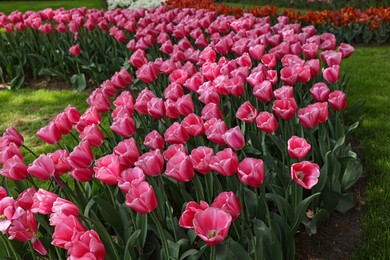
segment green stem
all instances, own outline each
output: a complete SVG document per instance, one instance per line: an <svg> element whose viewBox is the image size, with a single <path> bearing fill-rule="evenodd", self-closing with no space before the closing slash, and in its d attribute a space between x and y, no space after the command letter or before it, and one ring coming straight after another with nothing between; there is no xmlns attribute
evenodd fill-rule
<svg viewBox="0 0 390 260"><path fill-rule="evenodd" d="M167 240L164 234L164 231L160 222L157 216L154 211L151 212L152 218L154 222L157 227L160 237L160 238L162 242L164 251L165 259L168 260L170 259L169 253L169 249Z"/></svg>
<svg viewBox="0 0 390 260"><path fill-rule="evenodd" d="M28 151L36 158L38 158L37 153L36 155L33 151L23 144L22 147L26 149Z"/></svg>
<svg viewBox="0 0 390 260"><path fill-rule="evenodd" d="M35 250L32 245L31 241L28 241L28 244L30 249L31 255L33 260L37 260L37 258L35 254Z"/></svg>
<svg viewBox="0 0 390 260"><path fill-rule="evenodd" d="M175 241L177 241L177 237L176 230L174 223L173 217L171 209L171 206L169 204L168 197L165 191L164 183L162 175L159 175L159 179L161 183L160 182L160 187L162 190L164 196L166 207L167 207L170 220L172 227L172 229Z"/></svg>
<svg viewBox="0 0 390 260"><path fill-rule="evenodd" d="M216 247L215 246L211 246L210 260L216 260Z"/></svg>

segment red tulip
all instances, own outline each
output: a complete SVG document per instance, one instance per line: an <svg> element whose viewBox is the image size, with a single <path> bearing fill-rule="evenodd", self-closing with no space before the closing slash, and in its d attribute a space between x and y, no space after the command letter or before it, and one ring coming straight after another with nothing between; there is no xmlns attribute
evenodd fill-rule
<svg viewBox="0 0 390 260"><path fill-rule="evenodd" d="M80 48L79 44L78 44L71 46L69 49L69 53L73 56L78 56L80 53Z"/></svg>
<svg viewBox="0 0 390 260"><path fill-rule="evenodd" d="M79 111L75 107L68 105L64 112L67 116L71 124L77 124L80 119L81 115Z"/></svg>
<svg viewBox="0 0 390 260"><path fill-rule="evenodd" d="M176 103L177 108L180 114L186 116L193 112L194 110L194 104L190 94L189 94L179 97Z"/></svg>
<svg viewBox="0 0 390 260"><path fill-rule="evenodd" d="M60 134L65 135L69 133L72 129L72 125L67 116L65 112L61 112L63 113L58 114L52 121L56 126L60 133Z"/></svg>
<svg viewBox="0 0 390 260"><path fill-rule="evenodd" d="M55 171L54 162L48 155L42 154L36 159L35 159L33 163L28 166L27 171L27 172L36 177L42 180L47 180L54 176Z"/></svg>
<svg viewBox="0 0 390 260"><path fill-rule="evenodd" d="M139 68L143 66L144 64L148 63L148 60L146 56L144 51L140 49L137 49L131 56L129 60L129 63L133 66Z"/></svg>
<svg viewBox="0 0 390 260"><path fill-rule="evenodd" d="M122 91L120 95L116 97L116 98L113 103L117 108L120 107L126 107L131 115L134 111L134 105L135 101L132 95L129 91Z"/></svg>
<svg viewBox="0 0 390 260"><path fill-rule="evenodd" d="M288 152L291 158L293 158L297 159L297 158L301 159L306 157L311 149L311 145L303 138L301 138L297 136L292 136L288 141Z"/></svg>
<svg viewBox="0 0 390 260"><path fill-rule="evenodd" d="M183 89L179 84L175 83L171 83L167 88L165 88L164 92L164 96L166 99L170 99L175 101L179 98L184 95L184 93Z"/></svg>
<svg viewBox="0 0 390 260"><path fill-rule="evenodd" d="M137 147L136 142L133 137L120 142L113 150L113 154L117 155L119 158L120 163L122 167L123 168L127 168L135 164L133 163L138 160L139 156L139 151Z"/></svg>
<svg viewBox="0 0 390 260"><path fill-rule="evenodd" d="M256 123L258 128L267 133L271 133L277 130L278 126L278 123L275 117L272 113L266 112L260 112L256 119Z"/></svg>
<svg viewBox="0 0 390 260"><path fill-rule="evenodd" d="M310 70L311 77L313 78L319 75L320 71L320 63L319 59L310 59L312 60L307 60L305 63L305 65L309 66Z"/></svg>
<svg viewBox="0 0 390 260"><path fill-rule="evenodd" d="M81 141L78 146L76 146L70 154L68 158L69 165L73 168L88 168L92 163L94 159L94 156L90 145L88 141Z"/></svg>
<svg viewBox="0 0 390 260"><path fill-rule="evenodd" d="M102 157L97 160L93 169L95 173L95 178L109 185L113 185L118 183L118 179L121 172L121 167L118 156L110 154Z"/></svg>
<svg viewBox="0 0 390 260"><path fill-rule="evenodd" d="M304 55L307 60L314 59L317 57L318 52L318 48L319 48L318 44L314 43L307 43L302 46L302 50Z"/></svg>
<svg viewBox="0 0 390 260"><path fill-rule="evenodd" d="M1 185L0 188L0 200L1 200L6 197L7 197L7 192Z"/></svg>
<svg viewBox="0 0 390 260"><path fill-rule="evenodd" d="M209 207L208 203L204 201L200 201L199 205L195 202L191 201L186 204L186 206L185 210L182 214L179 220L179 224L181 227L190 229L194 228L193 221L196 214L203 211Z"/></svg>
<svg viewBox="0 0 390 260"><path fill-rule="evenodd" d="M156 150L149 152L144 153L143 155L139 157L137 161L135 162L135 166L136 166L142 169L145 175L150 176L156 176L160 174L162 172L164 164L164 159L159 149L156 149Z"/></svg>
<svg viewBox="0 0 390 260"><path fill-rule="evenodd" d="M98 112L100 113L104 113L108 112L111 106L111 104L107 98L103 93L102 89L98 88L99 89L94 90L89 97L88 96L87 102L91 107L95 107Z"/></svg>
<svg viewBox="0 0 390 260"><path fill-rule="evenodd" d="M276 100L275 100L272 108L276 115L281 118L285 120L291 120L295 113L297 109L296 103L294 99L295 98L286 98L288 99Z"/></svg>
<svg viewBox="0 0 390 260"><path fill-rule="evenodd" d="M227 213L231 215L233 221L238 218L241 212L242 208L242 207L236 195L232 192L222 192L215 198L211 206L212 207L218 208L223 210Z"/></svg>
<svg viewBox="0 0 390 260"><path fill-rule="evenodd" d="M273 69L276 65L277 61L275 55L270 53L268 53L263 56L261 60L264 65L269 69Z"/></svg>
<svg viewBox="0 0 390 260"><path fill-rule="evenodd" d="M317 164L306 161L296 163L291 166L291 177L297 185L301 186L306 189L310 189L315 185L317 184L320 173L319 167Z"/></svg>
<svg viewBox="0 0 390 260"><path fill-rule="evenodd" d="M208 174L211 170L210 163L211 165L211 159L214 155L214 151L210 148L205 146L199 146L191 151L191 155L190 157L192 161L193 166L196 171L203 174Z"/></svg>
<svg viewBox="0 0 390 260"><path fill-rule="evenodd" d="M264 179L264 165L262 160L261 159L249 158L247 157L242 161L238 164L237 173L239 178L241 182L256 189L257 188L263 183Z"/></svg>
<svg viewBox="0 0 390 260"><path fill-rule="evenodd" d="M145 181L133 186L131 186L127 194L126 195L126 205L137 212L141 214L146 214L152 211L156 208L158 203L155 194L153 187L148 183Z"/></svg>
<svg viewBox="0 0 390 260"><path fill-rule="evenodd" d="M54 168L55 170L54 174L55 176L59 176L69 171L70 170L70 166L68 162L68 152L65 150L58 150L53 153L49 153L48 155L52 160L54 164Z"/></svg>
<svg viewBox="0 0 390 260"><path fill-rule="evenodd" d="M166 109L166 113L165 116L171 118L177 118L181 115L180 114L177 108L177 104L174 100L170 99L167 99L164 103Z"/></svg>
<svg viewBox="0 0 390 260"><path fill-rule="evenodd" d="M231 148L227 148L219 152L214 156L211 159L211 164L210 166L212 170L214 170L223 176L230 176L236 173L238 162L238 158Z"/></svg>
<svg viewBox="0 0 390 260"><path fill-rule="evenodd" d="M33 203L34 203L33 198L34 194L37 192L35 188L30 188L25 190L19 194L16 201L15 202L15 207L20 207L27 211L27 210L31 210ZM1 199L1 195L0 197Z"/></svg>
<svg viewBox="0 0 390 260"><path fill-rule="evenodd" d="M261 60L262 56L263 57L265 49L265 46L261 44L259 44L249 47L249 52L252 58L252 59L257 60Z"/></svg>
<svg viewBox="0 0 390 260"><path fill-rule="evenodd" d="M220 209L212 207L209 207L203 211L196 213L194 217L193 222L194 229L196 233L203 241L210 246L214 246L221 242L225 239L228 234L232 219L231 215Z"/></svg>
<svg viewBox="0 0 390 260"><path fill-rule="evenodd" d="M328 101L331 107L335 110L342 110L346 108L347 104L346 100L346 96L344 92L337 90L336 90L331 93L330 93Z"/></svg>
<svg viewBox="0 0 390 260"><path fill-rule="evenodd" d="M195 174L191 158L183 152L178 152L172 157L171 157L167 163L165 174L170 177L180 182L187 182L191 180L194 176Z"/></svg>
<svg viewBox="0 0 390 260"><path fill-rule="evenodd" d="M15 210L15 202L13 198L11 197L5 197L1 199L0 200L0 216L2 216L2 218L0 220L0 232L4 234L7 232L12 222L11 223Z"/></svg>
<svg viewBox="0 0 390 260"><path fill-rule="evenodd" d="M164 134L164 137L165 141L171 144L182 144L186 143L189 139L189 135L188 134L179 122L174 122L166 131Z"/></svg>
<svg viewBox="0 0 390 260"><path fill-rule="evenodd" d="M342 58L342 53L334 51L335 50L330 50L326 51L322 51L320 56L322 60L326 65L330 67L334 65L340 65Z"/></svg>

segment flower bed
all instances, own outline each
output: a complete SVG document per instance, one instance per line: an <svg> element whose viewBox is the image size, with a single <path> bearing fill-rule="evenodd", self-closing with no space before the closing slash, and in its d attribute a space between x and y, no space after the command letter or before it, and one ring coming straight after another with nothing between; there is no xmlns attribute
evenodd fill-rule
<svg viewBox="0 0 390 260"><path fill-rule="evenodd" d="M343 122L346 108L345 79L340 70L341 61L354 53L353 46L342 43L337 47L335 35L328 33L317 34L314 27L288 23L288 17L279 17L274 25L269 17L261 18L246 13L240 19L203 10L158 8L145 11L116 10L107 12L87 11L85 24L106 28L123 51L126 63L86 99L90 107L82 114L74 107L67 107L36 134L43 140L60 148L53 153L37 155L30 165L24 165L22 151L34 153L23 145L23 137L13 128L7 129L0 140L0 155L4 187L0 192L0 231L10 240L25 242L39 253L56 259L68 255L70 259L93 256L98 259L163 258L229 258L233 256L246 259L295 258L294 236L302 222L310 233L315 233L317 223L325 220L335 209L344 212L354 205L348 190L360 176L362 169L356 155L346 141L346 136L358 126L358 121L349 127ZM66 23L78 25L83 8L71 12L59 11L55 13L59 20L70 18ZM0 245L7 256L19 255L14 244L4 240ZM87 45L75 45L68 50L74 58L87 51ZM62 147L61 137L70 134L75 141L75 147ZM47 190L38 188L35 180L50 181ZM82 43L85 36L76 29L72 38ZM103 127L102 121L109 121L110 128ZM33 250L24 249L23 254L34 254ZM348 107L348 114L353 113L357 107ZM20 37L34 30L18 32ZM8 183L13 181L16 189L10 189ZM90 30L88 37L96 31Z"/></svg>

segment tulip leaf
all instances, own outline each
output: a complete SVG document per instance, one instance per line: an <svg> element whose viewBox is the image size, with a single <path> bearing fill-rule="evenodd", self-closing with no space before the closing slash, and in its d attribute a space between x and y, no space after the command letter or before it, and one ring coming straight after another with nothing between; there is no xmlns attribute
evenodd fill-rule
<svg viewBox="0 0 390 260"><path fill-rule="evenodd" d="M77 91L81 91L85 89L87 85L86 83L86 79L84 74L82 73L80 74L75 74L71 77L71 81L72 85Z"/></svg>
<svg viewBox="0 0 390 260"><path fill-rule="evenodd" d="M22 74L18 74L10 83L11 90L12 89L17 89L22 88L25 82L25 77L23 73Z"/></svg>
<svg viewBox="0 0 390 260"><path fill-rule="evenodd" d="M250 260L252 259L248 253L242 246L242 245L230 238L227 239L228 245L228 249L229 247L231 252L237 259L244 260Z"/></svg>
<svg viewBox="0 0 390 260"><path fill-rule="evenodd" d="M179 258L180 250L180 245L176 243L169 240L168 239L169 255L175 259L178 259Z"/></svg>
<svg viewBox="0 0 390 260"><path fill-rule="evenodd" d="M342 190L344 191L348 189L360 178L363 171L362 165L360 163L357 159L351 158L348 162L345 170L342 176L341 183Z"/></svg>
<svg viewBox="0 0 390 260"><path fill-rule="evenodd" d="M146 214L141 214L137 213L136 220L136 227L141 230L140 239L139 237L140 245L142 248L145 244L147 235L148 227L148 215Z"/></svg>
<svg viewBox="0 0 390 260"><path fill-rule="evenodd" d="M93 198L96 202L102 215L109 225L111 225L117 235L118 238L123 239L123 235L124 229L121 219L116 208L114 208L111 204L104 200L98 197Z"/></svg>
<svg viewBox="0 0 390 260"><path fill-rule="evenodd" d="M38 73L38 75L43 76L49 77L53 77L62 78L62 79L66 78L64 74L61 72L55 69L51 68L42 68Z"/></svg>
<svg viewBox="0 0 390 260"><path fill-rule="evenodd" d="M127 241L125 249L124 259L132 259L130 252L131 249L134 248L137 243L137 240L141 232L141 230L137 230L135 231L134 231L132 235L131 235Z"/></svg>
<svg viewBox="0 0 390 260"><path fill-rule="evenodd" d="M355 206L354 198L352 193L346 193L348 194L343 194L339 200L337 206L336 205L336 210L341 213L345 213L346 212Z"/></svg>
<svg viewBox="0 0 390 260"><path fill-rule="evenodd" d="M321 209L317 212L316 212L312 219L305 221L303 221L304 226L305 225L307 233L309 234L309 236L316 234L317 234L317 224L321 223L325 221L329 218L330 215L328 211L324 209Z"/></svg>

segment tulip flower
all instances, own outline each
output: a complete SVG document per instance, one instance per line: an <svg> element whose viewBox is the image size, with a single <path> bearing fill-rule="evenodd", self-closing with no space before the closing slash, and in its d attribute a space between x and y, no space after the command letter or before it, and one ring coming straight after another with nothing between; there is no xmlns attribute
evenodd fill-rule
<svg viewBox="0 0 390 260"><path fill-rule="evenodd" d="M209 173L211 171L210 162L211 164L211 159L214 155L214 151L210 148L205 146L201 146L192 150L190 158L191 158L193 166L196 171L200 173L205 174Z"/></svg>
<svg viewBox="0 0 390 260"><path fill-rule="evenodd" d="M78 237L86 231L87 231L85 227L75 216L71 215L68 217L63 219L63 221L59 223L55 226L52 238L53 239L51 243L53 245L61 248L68 249L72 246L73 242L75 242L74 239Z"/></svg>
<svg viewBox="0 0 390 260"><path fill-rule="evenodd" d="M264 164L262 160L260 159L251 158L247 157L242 161L238 164L237 173L240 180L243 183L254 188L258 188L263 183L264 179Z"/></svg>
<svg viewBox="0 0 390 260"><path fill-rule="evenodd" d="M338 51L342 53L342 58L347 58L349 57L354 53L355 49L350 45L345 43L341 43L339 46Z"/></svg>
<svg viewBox="0 0 390 260"><path fill-rule="evenodd" d="M223 176L230 176L236 173L238 162L238 158L231 148L227 148L219 152L214 156L211 159L211 164L210 166L212 170L214 170Z"/></svg>
<svg viewBox="0 0 390 260"><path fill-rule="evenodd" d="M317 164L306 161L296 163L291 166L291 177L297 185L301 186L306 189L310 189L315 185L317 184L320 173L319 167Z"/></svg>
<svg viewBox="0 0 390 260"><path fill-rule="evenodd" d="M219 145L224 145L225 141L222 136L226 133L227 130L226 123L220 119L212 118L204 123L205 133L207 137L207 139Z"/></svg>
<svg viewBox="0 0 390 260"><path fill-rule="evenodd" d="M3 167L0 171L0 174L10 179L15 180L22 180L27 177L28 173L27 171L27 167L22 160L18 155L15 155L9 159L4 163Z"/></svg>
<svg viewBox="0 0 390 260"><path fill-rule="evenodd" d="M35 194L34 192L33 200L33 204L31 207L31 211L34 213L47 214L51 214L54 201L58 198L58 195L54 193L47 191L43 189L39 189Z"/></svg>
<svg viewBox="0 0 390 260"><path fill-rule="evenodd" d="M110 127L111 130L117 134L125 138L127 138L131 136L135 133L136 129L135 123L134 119L130 116L124 116L120 117L116 117L114 121Z"/></svg>
<svg viewBox="0 0 390 260"><path fill-rule="evenodd" d="M204 134L204 123L202 118L197 115L193 113L191 113L182 120L181 125L187 133L191 136L200 136Z"/></svg>
<svg viewBox="0 0 390 260"><path fill-rule="evenodd" d="M291 120L297 109L296 103L294 99L295 98L286 98L288 99L276 100L275 100L272 108L276 115L281 118L285 120Z"/></svg>
<svg viewBox="0 0 390 260"><path fill-rule="evenodd" d="M155 151L145 153L141 156L138 159L134 164L138 167L142 169L146 176L156 176L160 174L162 172L164 164L164 160L162 155L159 149L153 150Z"/></svg>
<svg viewBox="0 0 390 260"><path fill-rule="evenodd" d="M265 80L259 84L254 86L253 93L254 96L259 100L264 103L270 101L273 97L272 83L270 81L266 80Z"/></svg>
<svg viewBox="0 0 390 260"><path fill-rule="evenodd" d="M256 119L256 124L258 128L267 133L271 133L277 130L278 128L278 123L275 117L272 113L266 112L260 112Z"/></svg>
<svg viewBox="0 0 390 260"><path fill-rule="evenodd" d="M46 142L50 144L54 144L58 142L61 138L61 134L58 128L53 121L46 126L41 128L36 134L37 136Z"/></svg>
<svg viewBox="0 0 390 260"><path fill-rule="evenodd" d="M119 161L119 157L116 155L110 154L112 155L107 155L100 158L96 161L95 166L93 169L95 173L95 178L96 178L109 185L113 185L118 183L118 179L121 172L121 166Z"/></svg>
<svg viewBox="0 0 390 260"><path fill-rule="evenodd" d="M69 165L73 168L85 168L90 167L94 159L94 156L90 145L88 141L81 141L78 146L77 145L69 155L68 159Z"/></svg>
<svg viewBox="0 0 390 260"><path fill-rule="evenodd" d="M194 176L195 174L191 158L183 152L178 152L173 156L171 157L167 163L166 168L165 174L170 177L180 182L187 182L191 180Z"/></svg>
<svg viewBox="0 0 390 260"><path fill-rule="evenodd" d="M3 137L11 142L15 143L18 147L22 146L24 142L24 138L23 137L15 128L11 127L8 127L4 133L3 132Z"/></svg>
<svg viewBox="0 0 390 260"><path fill-rule="evenodd" d="M141 214L146 214L154 210L157 206L157 201L153 187L148 183L144 181L136 185L130 187L129 191L126 195L126 205L135 211Z"/></svg>
<svg viewBox="0 0 390 260"><path fill-rule="evenodd" d="M303 138L301 138L297 136L292 136L288 141L288 152L291 158L297 158L301 159L306 157L310 151L311 149L311 145Z"/></svg>
<svg viewBox="0 0 390 260"><path fill-rule="evenodd" d="M122 167L123 168L127 168L133 165L135 161L137 161L140 155L134 138L130 138L120 142L113 150L113 154L117 155L119 157L119 161Z"/></svg>
<svg viewBox="0 0 390 260"><path fill-rule="evenodd" d="M155 130L154 130L148 134L145 138L144 143L144 145L153 150L158 149L162 150L165 146L165 143L163 137Z"/></svg>
<svg viewBox="0 0 390 260"><path fill-rule="evenodd" d="M245 139L243 134L239 126L237 126L235 127L230 129L225 132L222 136L223 139L227 145L231 148L235 150L239 150L243 148L245 145Z"/></svg>
<svg viewBox="0 0 390 260"><path fill-rule="evenodd" d="M179 220L179 225L184 228L190 229L194 228L193 221L196 214L196 213L201 212L208 208L210 208L209 207L208 203L204 201L200 201L199 205L195 202L191 201L186 204L186 206L185 210L182 214Z"/></svg>
<svg viewBox="0 0 390 260"><path fill-rule="evenodd" d="M186 143L189 139L189 135L188 134L180 123L176 122L174 122L166 131L164 134L164 138L166 142L173 144L182 144Z"/></svg>
<svg viewBox="0 0 390 260"><path fill-rule="evenodd" d="M9 143L9 144L1 148L0 149L0 164L5 164L7 160L11 159L15 155L21 159L23 159L23 156L20 150L16 144L12 142Z"/></svg>
<svg viewBox="0 0 390 260"><path fill-rule="evenodd" d="M163 156L166 161L169 161L176 153L180 152L184 152L186 155L187 153L186 149L183 144L172 144L163 152Z"/></svg>
<svg viewBox="0 0 390 260"><path fill-rule="evenodd" d="M73 56L78 56L80 53L80 48L79 44L78 44L71 46L69 49L69 53Z"/></svg>
<svg viewBox="0 0 390 260"><path fill-rule="evenodd" d="M145 175L142 170L142 169L138 167L133 167L135 168L129 168L123 171L119 177L118 186L124 193L128 193L128 192L131 187L131 186L135 186L141 182L145 181L146 179Z"/></svg>
<svg viewBox="0 0 390 260"><path fill-rule="evenodd" d="M76 259L91 258L98 260L104 260L106 255L104 245L100 239L98 234L93 230L89 230L81 234L80 234L77 240L73 240L71 245L68 250L69 257L67 258L70 260Z"/></svg>
<svg viewBox="0 0 390 260"><path fill-rule="evenodd" d="M36 159L35 159L33 163L28 166L27 171L27 172L36 177L42 180L47 180L54 176L55 170L54 162L53 161L48 155L42 154Z"/></svg>
<svg viewBox="0 0 390 260"><path fill-rule="evenodd" d="M329 94L329 98L328 101L330 106L335 110L342 110L346 108L347 104L346 100L346 96L344 92L337 90L336 90Z"/></svg>
<svg viewBox="0 0 390 260"><path fill-rule="evenodd" d="M232 192L222 192L215 198L211 206L212 207L218 208L224 210L224 211L232 216L232 221L233 221L238 218L241 212L242 208L242 207L236 195Z"/></svg>
<svg viewBox="0 0 390 260"><path fill-rule="evenodd" d="M320 102L324 102L328 100L328 97L330 93L330 90L326 84L322 82L318 82L311 87L310 92L311 95L315 101Z"/></svg>

